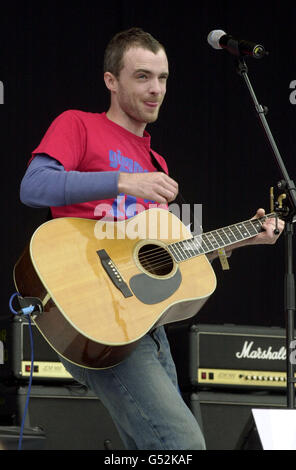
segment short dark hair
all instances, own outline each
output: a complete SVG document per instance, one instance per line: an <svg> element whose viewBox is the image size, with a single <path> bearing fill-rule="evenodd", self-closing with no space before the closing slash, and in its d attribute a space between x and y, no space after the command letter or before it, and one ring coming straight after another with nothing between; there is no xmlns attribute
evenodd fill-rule
<svg viewBox="0 0 296 470"><path fill-rule="evenodd" d="M104 57L104 73L109 72L118 78L121 70L123 67L123 57L125 52L133 46L138 46L149 50L155 54L161 49L165 50L164 46L159 42L150 34L137 27L134 27L127 30L117 33L111 40L107 46Z"/></svg>

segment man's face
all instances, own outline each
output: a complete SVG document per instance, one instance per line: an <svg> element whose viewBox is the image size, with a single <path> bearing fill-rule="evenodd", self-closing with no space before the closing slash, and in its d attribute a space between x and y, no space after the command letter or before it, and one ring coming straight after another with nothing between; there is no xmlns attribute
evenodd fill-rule
<svg viewBox="0 0 296 470"><path fill-rule="evenodd" d="M140 124L144 124L153 122L157 119L160 107L164 98L166 91L166 84L169 72L168 69L168 63L166 55L162 48L156 54L140 47L132 47L124 53L123 62L123 67L120 72L117 82L115 98L120 110L128 119Z"/></svg>

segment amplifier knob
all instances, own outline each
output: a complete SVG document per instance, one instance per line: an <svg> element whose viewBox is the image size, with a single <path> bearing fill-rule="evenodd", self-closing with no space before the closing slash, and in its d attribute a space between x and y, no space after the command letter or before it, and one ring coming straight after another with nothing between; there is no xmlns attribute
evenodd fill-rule
<svg viewBox="0 0 296 470"><path fill-rule="evenodd" d="M273 377L271 375L269 378L269 381L273 381Z"/></svg>

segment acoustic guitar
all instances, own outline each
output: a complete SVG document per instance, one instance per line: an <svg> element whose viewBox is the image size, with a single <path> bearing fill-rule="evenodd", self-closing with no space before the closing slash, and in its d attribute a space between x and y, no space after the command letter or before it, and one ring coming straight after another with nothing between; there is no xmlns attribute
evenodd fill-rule
<svg viewBox="0 0 296 470"><path fill-rule="evenodd" d="M76 218L60 218L47 221L36 230L24 252L14 267L14 279L17 290L23 297L28 296L38 298L42 303L42 313L33 316L34 322L41 333L56 352L70 361L84 367L97 369L110 367L119 363L134 350L139 340L148 332L157 326L186 319L195 316L216 288L216 277L206 254L258 234L266 217L275 216L271 214L259 219L248 220L193 237L178 217L164 209L152 208L124 221L110 222Z"/></svg>

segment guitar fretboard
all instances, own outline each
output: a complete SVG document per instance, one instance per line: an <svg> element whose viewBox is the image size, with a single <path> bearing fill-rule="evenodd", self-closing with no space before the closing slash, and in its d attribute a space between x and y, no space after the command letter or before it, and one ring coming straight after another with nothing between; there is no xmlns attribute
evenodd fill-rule
<svg viewBox="0 0 296 470"><path fill-rule="evenodd" d="M202 254L206 254L233 244L235 243L255 236L262 231L262 225L266 219L266 218L275 217L275 214L269 214L259 219L249 220L225 227L196 236L190 239L173 243L168 246L169 251L177 262L181 262Z"/></svg>

